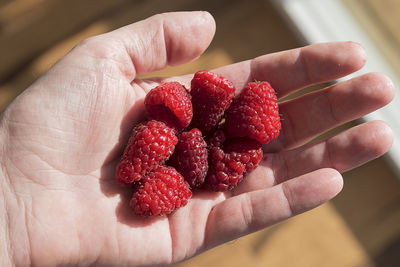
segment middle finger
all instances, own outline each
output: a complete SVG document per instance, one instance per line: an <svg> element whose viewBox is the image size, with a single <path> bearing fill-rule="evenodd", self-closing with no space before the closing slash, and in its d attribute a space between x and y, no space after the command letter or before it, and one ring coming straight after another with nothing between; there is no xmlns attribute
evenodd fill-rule
<svg viewBox="0 0 400 267"><path fill-rule="evenodd" d="M301 146L313 138L325 132L342 124L358 118L388 104L392 99L394 95L394 88L392 82L385 75L377 73L369 73L344 82L339 83L324 89L316 91L282 103L279 106L279 110L282 120L282 127L280 137L264 147L267 152L290 149Z"/></svg>

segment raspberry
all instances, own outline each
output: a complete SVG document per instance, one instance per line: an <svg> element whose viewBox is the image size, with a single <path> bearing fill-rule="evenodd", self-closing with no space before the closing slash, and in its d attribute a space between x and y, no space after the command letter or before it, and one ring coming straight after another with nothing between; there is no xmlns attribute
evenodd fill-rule
<svg viewBox="0 0 400 267"><path fill-rule="evenodd" d="M134 194L130 204L136 214L147 216L169 214L177 208L185 206L192 195L188 185L185 181L182 175L177 172L173 167L160 166L141 179L140 184L137 190Z"/></svg>
<svg viewBox="0 0 400 267"><path fill-rule="evenodd" d="M167 82L152 89L146 96L144 102L146 110L148 113L150 118L166 123L170 127L180 130L189 125L193 116L193 110L190 95L183 85L177 82Z"/></svg>
<svg viewBox="0 0 400 267"><path fill-rule="evenodd" d="M215 131L211 133L207 141L208 145L210 149L213 147L222 147L224 143L226 140L226 135L223 130L219 129L216 129Z"/></svg>
<svg viewBox="0 0 400 267"><path fill-rule="evenodd" d="M194 114L191 127L200 129L203 134L206 134L218 124L222 117L224 112L230 105L234 96L235 90L233 83L222 77L214 73L207 71L197 71L195 74L191 82L191 89L190 93L192 97L193 109Z"/></svg>
<svg viewBox="0 0 400 267"><path fill-rule="evenodd" d="M178 172L182 174L185 179L189 184L191 188L196 188L200 187L203 183L208 170L208 154L207 145L202 136L201 131L195 128L187 132L180 133L178 144L176 145L174 154L170 157L169 164L177 169Z"/></svg>
<svg viewBox="0 0 400 267"><path fill-rule="evenodd" d="M214 191L225 191L230 190L235 187L238 183L242 181L246 174L255 169L258 165L262 157L262 145L256 141L245 137L243 138L228 139L221 147L211 145L209 153L210 168L205 183L206 187ZM219 129L211 139L221 137L223 132Z"/></svg>
<svg viewBox="0 0 400 267"><path fill-rule="evenodd" d="M142 176L157 167L168 159L173 154L174 148L178 141L178 139L173 129L167 127L164 123L153 120L135 127L130 138L123 154L120 162L117 167L116 176L117 181L122 184L128 184L140 180Z"/></svg>
<svg viewBox="0 0 400 267"><path fill-rule="evenodd" d="M247 136L263 144L267 143L278 136L281 126L276 95L273 89L268 82L250 82L234 101L226 113L225 129L230 137L243 137Z"/></svg>
<svg viewBox="0 0 400 267"><path fill-rule="evenodd" d="M135 213L143 216L166 215L187 204L192 195L191 189L203 187L216 191L225 191L233 189L244 179L246 175L257 167L262 157L262 146L278 136L281 126L276 95L269 83L265 82L249 83L235 100L234 98L235 90L233 83L214 73L207 71L197 71L192 79L190 93L179 82L168 82L153 88L146 96L144 103L147 114L151 120L135 127L116 170L116 181L123 185L132 185L134 192L130 204Z"/></svg>
<svg viewBox="0 0 400 267"><path fill-rule="evenodd" d="M255 169L258 165L261 160L263 155L262 146L260 143L251 139L245 137L243 138L237 138L229 140L225 146L225 152L229 154L232 159L244 165L245 169L244 174L248 173Z"/></svg>

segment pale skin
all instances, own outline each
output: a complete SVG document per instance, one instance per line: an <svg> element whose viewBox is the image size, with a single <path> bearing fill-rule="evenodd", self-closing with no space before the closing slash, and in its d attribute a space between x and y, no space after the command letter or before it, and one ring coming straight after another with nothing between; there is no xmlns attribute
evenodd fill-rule
<svg viewBox="0 0 400 267"><path fill-rule="evenodd" d="M116 164L134 124L143 118L143 100L148 90L167 79L139 80L135 76L193 60L202 54L212 40L215 30L215 22L207 12L161 14L103 35L84 40L33 84L8 107L0 119L0 266L45 266L64 265L149 266L175 263L194 256L217 245L269 226L315 207L329 200L339 193L343 184L341 173L356 167L382 155L390 148L393 138L391 129L384 122L376 121L361 124L317 143L309 143L311 139L334 127L360 117L384 106L393 98L394 88L390 80L383 74L369 73L280 104L282 128L279 138L264 148L265 156L259 167L248 176L239 186L229 193L196 192L187 205L169 216L144 219L133 214L128 205L132 190L120 187L113 179ZM305 87L343 77L361 68L365 62L365 53L360 45L350 42L319 44L262 56L251 60L220 68L214 71L233 81L239 90L250 80L267 80L272 84L280 98ZM170 78L188 85L192 75Z"/></svg>

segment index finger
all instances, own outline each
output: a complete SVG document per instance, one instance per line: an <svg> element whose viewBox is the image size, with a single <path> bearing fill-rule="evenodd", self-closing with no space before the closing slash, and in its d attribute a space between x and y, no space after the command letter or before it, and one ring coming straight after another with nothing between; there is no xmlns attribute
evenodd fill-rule
<svg viewBox="0 0 400 267"><path fill-rule="evenodd" d="M339 42L337 43L326 43L316 44L290 50L265 55L249 60L222 67L214 70L217 73L232 81L238 89L243 88L248 82L255 81L268 81L276 91L279 99L295 91L311 85L331 81L343 77L358 70L365 64L366 58L365 52L361 45L353 42Z"/></svg>

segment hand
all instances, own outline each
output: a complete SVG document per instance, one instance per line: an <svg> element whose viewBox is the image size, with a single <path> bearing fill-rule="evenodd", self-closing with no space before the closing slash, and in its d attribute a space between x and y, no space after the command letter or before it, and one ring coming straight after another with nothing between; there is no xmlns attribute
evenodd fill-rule
<svg viewBox="0 0 400 267"><path fill-rule="evenodd" d="M153 265L174 263L193 256L205 250L238 237L261 229L317 206L335 196L343 187L340 173L360 165L385 153L392 143L392 132L386 124L377 121L362 124L320 142L308 141L334 127L364 115L387 104L393 97L394 89L389 79L382 74L370 73L279 104L283 120L280 138L265 147L265 160L237 188L227 193L196 193L186 206L169 216L146 219L136 217L128 206L131 190L121 188L114 180L115 167L134 123L143 118L143 100L147 91L167 79L139 80L134 77L171 65L177 65L197 58L211 42L215 29L213 18L206 12L161 14L100 36L89 38L78 45L12 103L3 114L0 123L1 159L0 177L2 213L0 222L1 236L6 237L0 248L4 264L45 266L66 264L89 265ZM360 69L366 60L363 50L358 44L347 42L320 44L264 56L213 70L234 82L239 89L251 80L268 80L276 90L279 98L310 85L334 80ZM188 85L192 75L170 78Z"/></svg>

